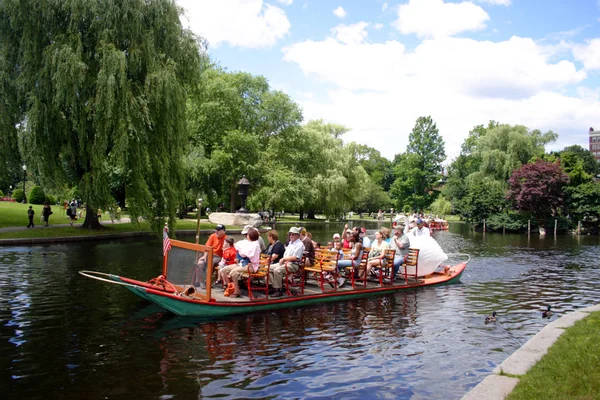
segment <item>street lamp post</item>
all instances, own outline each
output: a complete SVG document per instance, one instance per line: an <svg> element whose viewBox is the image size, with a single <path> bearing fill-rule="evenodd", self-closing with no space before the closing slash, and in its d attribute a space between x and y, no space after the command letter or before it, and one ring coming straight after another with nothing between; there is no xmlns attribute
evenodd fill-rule
<svg viewBox="0 0 600 400"><path fill-rule="evenodd" d="M22 202L24 205L27 201L26 200L26 173L27 167L24 163L22 167L24 173L23 188L23 198Z"/></svg>
<svg viewBox="0 0 600 400"><path fill-rule="evenodd" d="M199 235L200 227L202 200L203 202L202 198L198 198L197 203L197 224L196 235L196 239L195 243L198 244L199 244Z"/></svg>
<svg viewBox="0 0 600 400"><path fill-rule="evenodd" d="M242 178L238 183L238 195L240 196L241 202L241 206L239 210L237 211L240 213L245 213L247 212L246 207L246 199L248 196L250 183L244 174Z"/></svg>

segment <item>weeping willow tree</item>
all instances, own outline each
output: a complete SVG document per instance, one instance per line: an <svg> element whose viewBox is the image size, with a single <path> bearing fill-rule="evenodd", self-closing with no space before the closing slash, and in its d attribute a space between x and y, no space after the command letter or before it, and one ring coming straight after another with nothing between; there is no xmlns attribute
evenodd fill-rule
<svg viewBox="0 0 600 400"><path fill-rule="evenodd" d="M147 216L155 227L161 226L165 217L173 221L183 185L181 162L186 136L185 108L187 92L198 79L203 58L203 43L188 30L182 28L179 18L181 9L171 0L1 0L0 5L0 58L3 75L10 77L11 85L0 85L2 99L14 99L21 104L18 115L10 114L5 118L14 118L7 125L19 127L19 147L26 162L48 182L77 185L88 210L83 227L100 228L96 210L112 204L109 181L118 177L124 187L131 217ZM12 95L5 90L13 90L18 94Z"/></svg>

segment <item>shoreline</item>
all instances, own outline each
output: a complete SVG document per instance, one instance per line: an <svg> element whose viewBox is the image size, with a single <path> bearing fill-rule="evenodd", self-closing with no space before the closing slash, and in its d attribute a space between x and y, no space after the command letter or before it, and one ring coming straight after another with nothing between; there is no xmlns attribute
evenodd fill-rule
<svg viewBox="0 0 600 400"><path fill-rule="evenodd" d="M0 246L38 245L43 244L66 243L92 241L113 240L117 239L143 237L149 238L154 237L158 240L160 235L153 231L139 231L137 232L129 232L83 236L65 236L51 237L29 238L0 239ZM196 230L175 230L175 236L195 236ZM202 235L208 235L214 232L214 229L201 229L199 233ZM237 229L229 229L225 232L232 234L241 234L242 228ZM269 229L262 227L258 229L260 233L265 233Z"/></svg>

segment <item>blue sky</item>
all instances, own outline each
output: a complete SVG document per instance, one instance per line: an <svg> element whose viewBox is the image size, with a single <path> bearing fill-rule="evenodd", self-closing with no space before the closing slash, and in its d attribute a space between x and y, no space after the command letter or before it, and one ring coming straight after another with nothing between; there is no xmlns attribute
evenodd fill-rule
<svg viewBox="0 0 600 400"><path fill-rule="evenodd" d="M492 119L504 123L524 125L531 129L554 130L560 137L549 149L560 149L575 143L587 148L589 126L600 126L600 0L475 0L471 1L425 0L388 1L376 0L177 0L187 13L182 23L208 40L210 57L231 71L244 71L265 76L273 88L284 91L300 104L306 121L319 118L344 125L350 129L343 139L373 146L388 158L405 151L409 134L419 116L431 115L445 141L449 161L456 156L469 130Z"/></svg>

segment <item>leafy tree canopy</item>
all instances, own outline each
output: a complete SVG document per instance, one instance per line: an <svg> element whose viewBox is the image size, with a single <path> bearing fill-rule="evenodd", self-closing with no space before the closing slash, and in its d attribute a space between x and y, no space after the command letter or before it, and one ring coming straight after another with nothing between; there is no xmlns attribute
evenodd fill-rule
<svg viewBox="0 0 600 400"><path fill-rule="evenodd" d="M434 190L439 181L443 162L445 158L444 142L432 118L428 116L418 118L412 132L409 136L409 144L406 152L396 156L394 173L396 178L391 188L390 193L398 208L405 204L410 204L416 209L424 209L432 202L435 196Z"/></svg>
<svg viewBox="0 0 600 400"><path fill-rule="evenodd" d="M179 20L180 10L171 0L62 1L6 0L0 3L0 57L7 65L1 68L14 82L15 95L6 92L6 86L0 86L3 96L15 97L20 110L9 112L10 123L23 127L20 145L27 162L48 182L60 184L64 181L77 186L87 207L85 227L99 227L94 209L112 204L109 176L115 167L122 171L130 213L134 217L140 215L149 216L154 227L160 227L165 216L173 217L181 194L182 178L181 160L185 137L185 105L187 93L192 84L198 82L202 55L199 39L188 30L183 29Z"/></svg>
<svg viewBox="0 0 600 400"><path fill-rule="evenodd" d="M518 210L531 213L539 222L550 213L555 216L563 203L564 199L563 187L568 183L569 179L567 175L558 163L552 163L538 159L536 162L524 165L513 172L508 182L509 186L509 190L507 194L507 198L515 203Z"/></svg>

